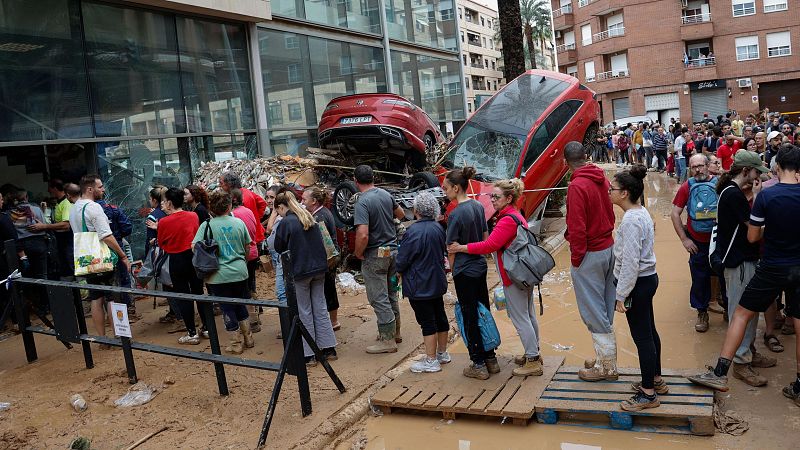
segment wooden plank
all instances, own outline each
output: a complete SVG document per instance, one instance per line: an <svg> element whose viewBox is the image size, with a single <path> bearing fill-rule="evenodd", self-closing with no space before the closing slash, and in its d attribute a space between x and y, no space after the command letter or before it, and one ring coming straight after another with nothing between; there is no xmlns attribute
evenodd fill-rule
<svg viewBox="0 0 800 450"><path fill-rule="evenodd" d="M526 377L518 391L503 409L504 414L511 417L520 417L529 418L533 416L536 401L542 394L554 375L562 365L565 359L563 356L548 356L543 358L544 367L542 376Z"/></svg>
<svg viewBox="0 0 800 450"><path fill-rule="evenodd" d="M479 414L484 413L486 408L493 399L499 394L500 390L498 389L494 389L492 390L487 390L482 393L469 408L469 412L472 413Z"/></svg>
<svg viewBox="0 0 800 450"><path fill-rule="evenodd" d="M541 399L555 400L559 399L571 401L580 401L584 400L590 402L593 400L600 400L621 401L626 400L632 397L633 393L597 392L553 391L547 390L542 394ZM710 402L707 397L683 396L658 396L659 400L662 405L667 404L673 404L696 405L701 406L713 404L713 397Z"/></svg>
<svg viewBox="0 0 800 450"><path fill-rule="evenodd" d="M393 404L390 406L403 406L407 404L423 391L426 387L424 382L421 381L411 386L410 386L406 392L394 400Z"/></svg>
<svg viewBox="0 0 800 450"><path fill-rule="evenodd" d="M624 382L575 382L557 381L553 380L547 388L548 391L555 390L562 391L597 391L602 392L633 393L630 383ZM675 395L679 396L686 395L704 397L710 397L713 402L713 392L708 389L693 385L691 386L674 385L669 387L669 391L668 396Z"/></svg>
<svg viewBox="0 0 800 450"><path fill-rule="evenodd" d="M488 412L493 413L501 413L509 401L516 393L523 381L523 377L511 377L501 391L489 405L484 409Z"/></svg>
<svg viewBox="0 0 800 450"><path fill-rule="evenodd" d="M378 405L388 405L407 391L407 387L399 383L392 382L374 394L371 400L372 403Z"/></svg>
<svg viewBox="0 0 800 450"><path fill-rule="evenodd" d="M480 390L475 392L469 393L463 396L461 400L455 405L453 409L457 412L468 412L471 406L479 396L483 394L484 390Z"/></svg>
<svg viewBox="0 0 800 450"><path fill-rule="evenodd" d="M422 406L426 408L435 408L439 406L441 402L447 398L449 394L444 392L439 392L425 402Z"/></svg>
<svg viewBox="0 0 800 450"><path fill-rule="evenodd" d="M410 406L421 406L429 399L437 393L429 388L424 390L418 395L413 399L407 403Z"/></svg>
<svg viewBox="0 0 800 450"><path fill-rule="evenodd" d="M462 399L462 394L450 393L447 398L442 401L439 405L438 409L445 410L450 410Z"/></svg>
<svg viewBox="0 0 800 450"><path fill-rule="evenodd" d="M547 409L565 412L595 412L604 414L610 412L622 412L618 401L598 402L573 401L563 400L552 400L541 398L536 405L536 411ZM672 405L663 405L657 408L649 409L638 412L631 412L632 415L688 418L698 416L711 416L713 412L712 406Z"/></svg>

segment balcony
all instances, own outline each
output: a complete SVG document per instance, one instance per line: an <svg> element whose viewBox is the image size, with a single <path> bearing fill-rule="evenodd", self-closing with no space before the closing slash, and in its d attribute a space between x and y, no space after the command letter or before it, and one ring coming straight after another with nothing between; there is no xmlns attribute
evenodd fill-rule
<svg viewBox="0 0 800 450"><path fill-rule="evenodd" d="M577 60L577 53L575 43L569 44L563 44L556 47L556 51L558 56L559 65L574 64Z"/></svg>
<svg viewBox="0 0 800 450"><path fill-rule="evenodd" d="M626 78L630 76L628 70L623 70L619 71L609 71L603 72L596 74L597 81L604 81L619 78Z"/></svg>
<svg viewBox="0 0 800 450"><path fill-rule="evenodd" d="M615 27L593 35L592 51L598 54L605 54L614 53L626 50L628 46L626 38L624 40L625 32L624 27Z"/></svg>
<svg viewBox="0 0 800 450"><path fill-rule="evenodd" d="M556 52L559 53L577 49L575 43L571 43L569 44L564 44L556 46Z"/></svg>
<svg viewBox="0 0 800 450"><path fill-rule="evenodd" d="M688 41L711 38L714 34L714 26L711 20L711 16L708 12L707 14L684 16L681 19L681 37L683 41Z"/></svg>
<svg viewBox="0 0 800 450"><path fill-rule="evenodd" d="M597 33L593 35L593 41L597 42L605 40L616 37L624 36L625 32L623 27L615 27L617 28L610 29Z"/></svg>
<svg viewBox="0 0 800 450"><path fill-rule="evenodd" d="M557 31L572 28L574 25L574 19L573 12L571 4L565 5L557 10L553 11L553 30Z"/></svg>
<svg viewBox="0 0 800 450"><path fill-rule="evenodd" d="M630 4L631 0L579 0L578 7L581 8L585 8L583 13L595 16L603 16L615 11L623 9L626 4Z"/></svg>
<svg viewBox="0 0 800 450"><path fill-rule="evenodd" d="M715 57L691 59L686 65L685 76L684 82L688 83L709 80L718 78L717 74L717 70Z"/></svg>
<svg viewBox="0 0 800 450"><path fill-rule="evenodd" d="M596 82L592 89L598 93L607 93L627 90L631 89L631 82L629 70L622 70L620 71L609 71L596 74L595 80Z"/></svg>
<svg viewBox="0 0 800 450"><path fill-rule="evenodd" d="M483 69L485 68L483 64L479 63L472 63L471 62L470 67L479 69Z"/></svg>

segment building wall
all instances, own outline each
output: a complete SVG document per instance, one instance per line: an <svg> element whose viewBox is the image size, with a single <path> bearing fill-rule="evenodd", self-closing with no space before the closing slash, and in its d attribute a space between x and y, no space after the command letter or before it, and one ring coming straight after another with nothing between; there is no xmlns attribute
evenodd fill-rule
<svg viewBox="0 0 800 450"><path fill-rule="evenodd" d="M692 110L692 99L698 83L723 79L725 89L729 89L727 108L743 113L759 111L759 83L800 79L800 1L786 0L788 10L765 13L763 0L754 0L754 14L734 18L731 0L689 1L689 9L705 3L709 16L691 14L694 18L683 24L682 17L688 14L678 1L662 0L647 2L640 0L594 0L579 8L578 0L571 0L571 14L561 14L562 0L552 0L555 28L560 30L562 37L556 41L559 71L566 73L569 66L578 65L578 78L600 94L605 122L612 121L612 99L630 97L630 115L645 115L644 96L659 93L678 93L681 119L688 121L699 113ZM590 23L593 35L607 29L607 18L622 12L625 34L586 45L582 43L581 26ZM791 32L791 54L787 56L768 57L766 34L784 31ZM584 62L594 61L596 75L611 70L610 57L627 53L628 74L613 73L605 78L587 79ZM737 61L736 37L758 36L759 58L747 61ZM684 63L684 53L689 53L689 47L706 41L715 58L715 64L701 64L700 60L691 61L688 67ZM575 49L570 51L564 47L564 34L569 31L575 32ZM739 88L738 79L751 79L752 87Z"/></svg>
<svg viewBox="0 0 800 450"><path fill-rule="evenodd" d="M501 67L502 55L498 42L495 42L495 28L499 27L497 10L473 0L459 0L457 4L462 54L462 64L465 77L467 108L467 115L472 113L505 84ZM477 36L477 41L470 40L469 36Z"/></svg>

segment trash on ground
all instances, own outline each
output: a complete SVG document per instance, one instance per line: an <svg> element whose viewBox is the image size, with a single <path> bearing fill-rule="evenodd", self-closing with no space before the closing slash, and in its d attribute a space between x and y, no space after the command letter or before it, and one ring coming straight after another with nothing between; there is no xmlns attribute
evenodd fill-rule
<svg viewBox="0 0 800 450"><path fill-rule="evenodd" d="M337 275L337 286L340 292L344 294L353 295L358 295L366 292L366 290L364 285L358 283L355 278L353 274L349 272L344 272Z"/></svg>
<svg viewBox="0 0 800 450"><path fill-rule="evenodd" d="M11 407L11 403L7 402L0 402L0 411L3 411L8 409Z"/></svg>
<svg viewBox="0 0 800 450"><path fill-rule="evenodd" d="M564 345L557 343L556 344L552 344L552 347L557 351L569 351L573 349L575 345Z"/></svg>
<svg viewBox="0 0 800 450"><path fill-rule="evenodd" d="M157 395L158 389L143 382L139 382L129 388L126 394L119 398L114 402L117 407L129 407L142 405L148 402Z"/></svg>
<svg viewBox="0 0 800 450"><path fill-rule="evenodd" d="M79 413L84 411L88 408L88 404L84 398L84 397L79 394L73 394L70 399L70 403L74 410Z"/></svg>

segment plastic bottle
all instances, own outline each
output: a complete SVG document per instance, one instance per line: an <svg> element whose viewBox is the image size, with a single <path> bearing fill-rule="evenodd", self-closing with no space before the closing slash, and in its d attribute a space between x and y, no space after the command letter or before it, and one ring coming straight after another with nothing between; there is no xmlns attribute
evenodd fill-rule
<svg viewBox="0 0 800 450"><path fill-rule="evenodd" d="M85 411L88 407L86 400L79 394L74 394L70 399L70 403L75 411L79 413Z"/></svg>

